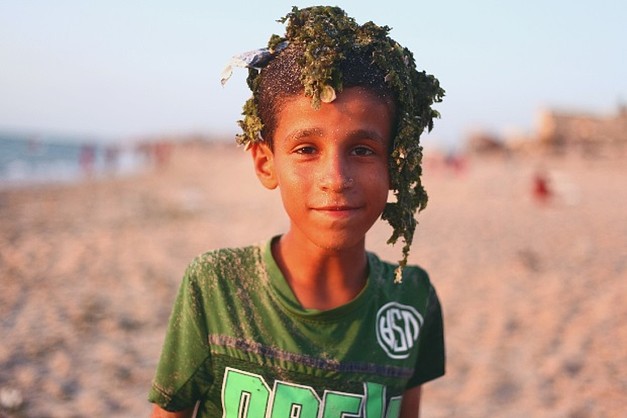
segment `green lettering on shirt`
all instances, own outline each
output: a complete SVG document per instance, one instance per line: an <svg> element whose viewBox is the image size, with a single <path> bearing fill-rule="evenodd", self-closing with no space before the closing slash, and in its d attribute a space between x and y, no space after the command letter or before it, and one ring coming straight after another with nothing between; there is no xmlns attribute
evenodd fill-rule
<svg viewBox="0 0 627 418"><path fill-rule="evenodd" d="M398 418L400 414L401 405L402 397L393 397L395 398L391 398L387 409L386 418Z"/></svg>
<svg viewBox="0 0 627 418"><path fill-rule="evenodd" d="M311 387L276 381L275 383L273 400L271 412L271 417L300 418L317 418L320 404L320 398Z"/></svg>
<svg viewBox="0 0 627 418"><path fill-rule="evenodd" d="M356 394L332 391L325 391L322 401L312 387L287 382L275 381L274 388L270 389L265 380L261 375L250 373L227 367L225 371L222 388L223 418L338 418L353 417L374 418L399 418L402 397L392 397L385 411L385 397L386 387L380 384L368 382L364 383L364 394Z"/></svg>
<svg viewBox="0 0 627 418"><path fill-rule="evenodd" d="M264 418L269 399L270 390L262 376L230 368L226 368L222 389L223 418Z"/></svg>
<svg viewBox="0 0 627 418"><path fill-rule="evenodd" d="M385 387L382 385L368 382L364 384L364 389L366 402L364 408L364 418L379 418L383 416L383 413L385 401Z"/></svg>
<svg viewBox="0 0 627 418"><path fill-rule="evenodd" d="M322 418L342 418L346 416L359 416L360 411L363 398L363 396L354 394L330 391L325 391L323 402L323 413Z"/></svg>

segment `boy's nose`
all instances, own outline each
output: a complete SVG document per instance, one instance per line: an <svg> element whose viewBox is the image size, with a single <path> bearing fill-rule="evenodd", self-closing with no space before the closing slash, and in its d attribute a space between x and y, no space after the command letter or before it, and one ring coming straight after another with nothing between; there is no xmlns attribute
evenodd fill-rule
<svg viewBox="0 0 627 418"><path fill-rule="evenodd" d="M350 168L348 162L343 158L339 156L330 156L324 160L324 166L321 172L320 181L320 187L324 190L333 191L337 192L346 190L354 185L354 180L350 174Z"/></svg>

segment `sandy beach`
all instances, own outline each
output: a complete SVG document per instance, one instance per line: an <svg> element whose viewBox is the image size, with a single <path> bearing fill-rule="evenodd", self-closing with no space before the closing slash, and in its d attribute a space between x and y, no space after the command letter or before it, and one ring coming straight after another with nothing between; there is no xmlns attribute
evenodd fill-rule
<svg viewBox="0 0 627 418"><path fill-rule="evenodd" d="M446 376L425 386L421 417L623 417L627 406L627 169L624 159L586 159L582 157L470 158L463 169L456 172L431 155L426 163L424 181L430 196L429 207L421 214L410 261L427 269L443 303L448 360ZM71 185L50 185L0 191L0 417L147 417L151 407L146 398L163 340L167 319L185 266L196 254L219 247L247 245L286 230L287 224L278 193L264 190L255 178L248 154L234 146L197 144L175 147L168 165L129 177L93 180ZM388 247L385 243L392 229L380 221L368 235L368 247L390 261L399 259L400 247ZM546 172L553 195L545 202L536 201L532 193L532 177L540 168Z"/></svg>

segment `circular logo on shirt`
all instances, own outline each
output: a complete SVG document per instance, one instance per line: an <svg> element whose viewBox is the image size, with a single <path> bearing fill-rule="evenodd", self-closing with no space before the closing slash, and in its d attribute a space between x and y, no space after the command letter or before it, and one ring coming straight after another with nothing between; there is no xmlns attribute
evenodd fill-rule
<svg viewBox="0 0 627 418"><path fill-rule="evenodd" d="M421 327L423 323L423 318L417 310L411 306L405 305L395 302L390 302L379 309L376 318L376 331L377 339L380 345L390 358L395 359L404 359L408 357L418 338Z"/></svg>

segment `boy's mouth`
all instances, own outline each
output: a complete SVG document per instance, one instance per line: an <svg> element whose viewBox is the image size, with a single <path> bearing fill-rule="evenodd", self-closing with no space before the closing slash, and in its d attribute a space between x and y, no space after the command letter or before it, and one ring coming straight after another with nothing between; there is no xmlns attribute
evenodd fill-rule
<svg viewBox="0 0 627 418"><path fill-rule="evenodd" d="M338 215L343 214L347 214L355 211L360 208L356 206L342 205L330 205L326 206L317 207L313 208L314 211L323 213L336 214Z"/></svg>

